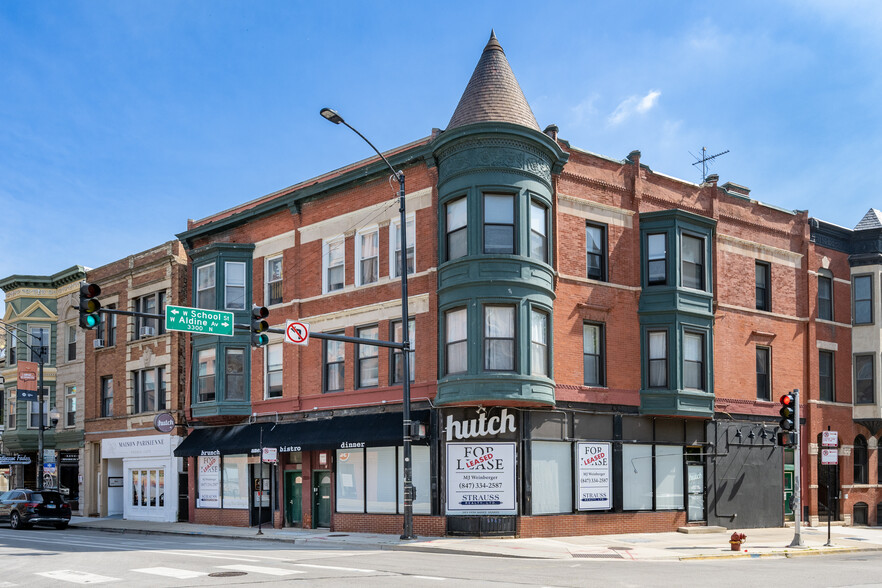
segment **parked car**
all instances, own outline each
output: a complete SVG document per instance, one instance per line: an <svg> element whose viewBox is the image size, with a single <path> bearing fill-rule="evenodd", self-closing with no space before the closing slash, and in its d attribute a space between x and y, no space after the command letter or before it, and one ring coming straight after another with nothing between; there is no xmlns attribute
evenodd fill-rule
<svg viewBox="0 0 882 588"><path fill-rule="evenodd" d="M51 490L37 491L26 489L16 489L0 494L0 521L8 521L12 529L25 529L35 525L53 526L58 529L64 529L68 526L71 516L71 509L69 504L58 491Z"/></svg>

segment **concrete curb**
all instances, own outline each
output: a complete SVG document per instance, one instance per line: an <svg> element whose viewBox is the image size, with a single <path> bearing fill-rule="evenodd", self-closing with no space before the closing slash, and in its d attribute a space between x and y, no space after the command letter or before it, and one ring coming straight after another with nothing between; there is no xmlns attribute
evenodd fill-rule
<svg viewBox="0 0 882 588"><path fill-rule="evenodd" d="M828 548L807 548L800 550L796 548L762 553L746 553L720 554L688 556L681 556L677 559L684 561L715 560L734 559L765 558L794 558L810 556L846 554L847 553L882 551L882 547L845 547L841 548L833 547Z"/></svg>

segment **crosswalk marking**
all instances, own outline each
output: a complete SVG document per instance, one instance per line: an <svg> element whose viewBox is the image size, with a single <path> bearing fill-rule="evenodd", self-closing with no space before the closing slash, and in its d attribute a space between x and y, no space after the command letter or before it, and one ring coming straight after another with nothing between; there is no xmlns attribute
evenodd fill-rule
<svg viewBox="0 0 882 588"><path fill-rule="evenodd" d="M296 563L295 565L305 567L320 569L334 570L343 571L350 571L368 573L374 573L376 570L368 569L363 569L346 567L328 566L312 564L308 564Z"/></svg>
<svg viewBox="0 0 882 588"><path fill-rule="evenodd" d="M165 551L154 551L154 553L191 557L197 557L213 559L223 559L237 561L256 563L259 563L259 560L250 558L221 555L212 555L199 553L195 553L188 551L183 551L179 552L175 551L163 550Z"/></svg>
<svg viewBox="0 0 882 588"><path fill-rule="evenodd" d="M220 568L246 572L279 576L298 574L302 574L306 572L281 568L245 565L238 564L236 565L216 566Z"/></svg>
<svg viewBox="0 0 882 588"><path fill-rule="evenodd" d="M208 572L200 572L189 570L165 567L154 567L152 568L148 568L132 569L131 571L168 577L179 579L190 579L202 576L207 576Z"/></svg>
<svg viewBox="0 0 882 588"><path fill-rule="evenodd" d="M447 579L442 577L427 576L417 575L415 576L411 576L415 579L443 581Z"/></svg>
<svg viewBox="0 0 882 588"><path fill-rule="evenodd" d="M120 578L111 577L74 570L55 570L57 571L39 572L35 574L55 580L64 581L79 584L93 584L117 581L121 581Z"/></svg>

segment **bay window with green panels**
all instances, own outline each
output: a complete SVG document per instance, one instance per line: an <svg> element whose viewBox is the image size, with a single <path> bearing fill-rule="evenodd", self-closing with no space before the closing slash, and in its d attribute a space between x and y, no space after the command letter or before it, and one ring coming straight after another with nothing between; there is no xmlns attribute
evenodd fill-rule
<svg viewBox="0 0 882 588"><path fill-rule="evenodd" d="M713 413L713 281L712 250L716 220L680 210L666 210L640 214L641 248L641 294L638 311L641 329L641 414L711 417Z"/></svg>
<svg viewBox="0 0 882 588"><path fill-rule="evenodd" d="M251 415L250 372L251 360L250 333L245 330L235 330L232 337L192 334L192 391L191 406L194 417L204 417L222 415ZM192 251L192 307L234 312L234 323L249 323L252 301L252 257L254 245L218 243Z"/></svg>

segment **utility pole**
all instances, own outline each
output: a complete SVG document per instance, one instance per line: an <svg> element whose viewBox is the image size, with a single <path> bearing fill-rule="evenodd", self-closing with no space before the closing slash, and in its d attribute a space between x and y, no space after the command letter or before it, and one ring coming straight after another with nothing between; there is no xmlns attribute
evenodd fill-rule
<svg viewBox="0 0 882 588"><path fill-rule="evenodd" d="M795 529L794 538L788 547L804 547L804 543L801 538L801 516L802 516L800 479L801 475L801 442L799 389L793 389L794 405L794 433L795 437L794 452L794 471L793 486Z"/></svg>

